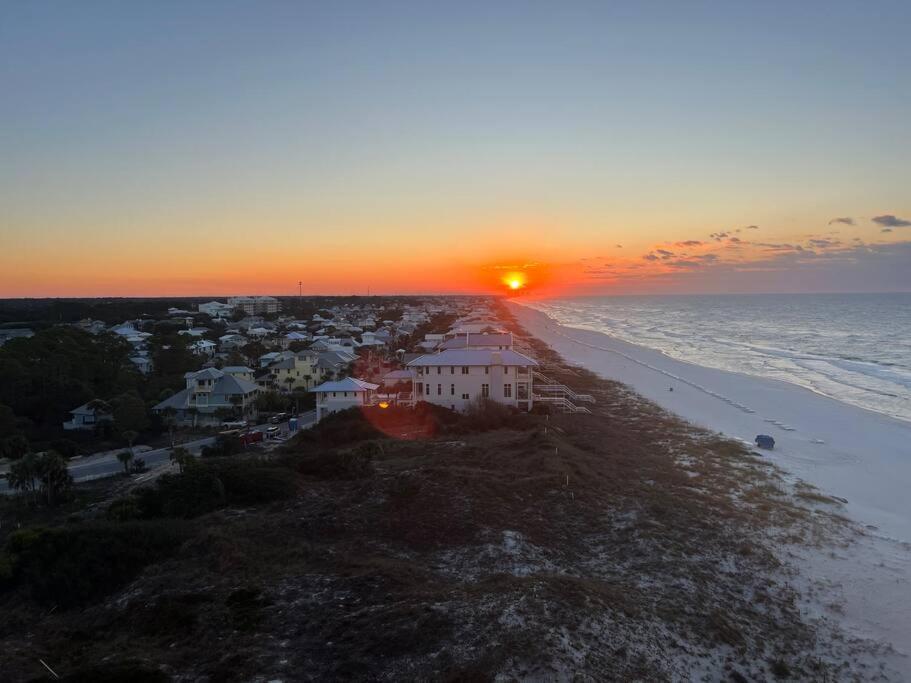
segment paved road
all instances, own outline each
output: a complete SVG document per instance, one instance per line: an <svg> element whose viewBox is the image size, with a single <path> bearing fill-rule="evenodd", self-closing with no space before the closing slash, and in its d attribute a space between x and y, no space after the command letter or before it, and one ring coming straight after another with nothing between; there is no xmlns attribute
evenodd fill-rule
<svg viewBox="0 0 911 683"><path fill-rule="evenodd" d="M88 456L69 465L68 469L75 482L85 481L113 475L123 471L123 466L116 458L115 454L100 456ZM161 448L136 454L137 458L144 460L149 471L170 463L170 448ZM187 449L194 454L199 454L204 446L215 444L215 437L207 437L178 445ZM316 411L314 410L298 415L299 428L305 428L311 426L316 420ZM277 425L266 423L252 427L250 431L265 431L271 427L279 426L279 435L288 436L288 421ZM4 477L0 481L0 494L7 494L11 492Z"/></svg>

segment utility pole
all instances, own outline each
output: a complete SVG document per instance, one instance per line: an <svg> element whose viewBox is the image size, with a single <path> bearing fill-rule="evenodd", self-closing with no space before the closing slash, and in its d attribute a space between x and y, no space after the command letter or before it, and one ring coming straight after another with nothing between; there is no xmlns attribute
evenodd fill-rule
<svg viewBox="0 0 911 683"><path fill-rule="evenodd" d="M299 281L299 297L298 302L299 314L302 310L302 281Z"/></svg>

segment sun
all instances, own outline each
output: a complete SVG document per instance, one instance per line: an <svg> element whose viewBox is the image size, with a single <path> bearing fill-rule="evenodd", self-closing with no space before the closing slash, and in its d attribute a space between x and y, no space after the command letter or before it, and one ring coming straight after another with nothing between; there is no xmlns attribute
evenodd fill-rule
<svg viewBox="0 0 911 683"><path fill-rule="evenodd" d="M507 272L503 277L501 281L509 290L516 291L524 288L527 282L525 274L517 271Z"/></svg>

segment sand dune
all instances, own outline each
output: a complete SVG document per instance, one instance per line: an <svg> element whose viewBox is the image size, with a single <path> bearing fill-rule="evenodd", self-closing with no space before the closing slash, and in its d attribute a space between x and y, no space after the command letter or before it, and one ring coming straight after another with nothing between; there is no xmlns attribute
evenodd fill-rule
<svg viewBox="0 0 911 683"><path fill-rule="evenodd" d="M757 434L769 434L777 441L775 450L761 452L785 471L846 502L842 511L864 529L864 536L849 547L823 557L810 552L797 557L806 579L821 591L820 600L833 600L846 627L856 634L890 641L900 654L911 655L911 424L835 401L795 385L698 366L673 359L657 351L627 343L599 332L562 326L541 312L514 303L511 308L519 323L566 358L607 378L627 383L640 394L689 421L751 444ZM911 679L911 663L906 656L904 670Z"/></svg>

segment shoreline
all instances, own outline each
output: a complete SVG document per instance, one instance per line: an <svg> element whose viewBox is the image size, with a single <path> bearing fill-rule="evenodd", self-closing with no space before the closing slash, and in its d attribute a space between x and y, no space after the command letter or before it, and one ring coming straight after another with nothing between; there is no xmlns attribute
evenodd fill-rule
<svg viewBox="0 0 911 683"><path fill-rule="evenodd" d="M671 358L664 353L617 339L601 332L562 325L540 311L511 300L505 303L519 324L569 362L630 387L636 393L689 422L751 445L756 434L767 433L776 439L775 451L756 450L795 482L801 480L818 488L822 492L844 502L842 513L861 528L854 543L822 552L797 552L789 547L782 550L796 565L817 597L803 605L808 612L819 611L819 595L839 605L831 614L852 634L890 643L899 655L905 676L911 678L911 499L911 423L846 404L791 383L705 367Z"/></svg>

